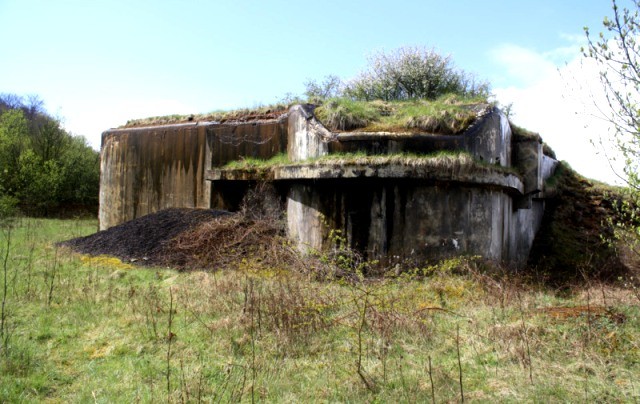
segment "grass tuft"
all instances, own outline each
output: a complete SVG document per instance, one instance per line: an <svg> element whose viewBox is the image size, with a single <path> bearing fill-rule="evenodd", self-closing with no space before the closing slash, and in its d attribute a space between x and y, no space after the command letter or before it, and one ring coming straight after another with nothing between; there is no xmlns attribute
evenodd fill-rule
<svg viewBox="0 0 640 404"><path fill-rule="evenodd" d="M342 131L366 127L373 122L379 120L381 116L381 112L379 108L380 102L373 103L364 101L357 101L346 98L333 98L328 100L321 106L315 109L315 113L318 119L329 129Z"/></svg>
<svg viewBox="0 0 640 404"><path fill-rule="evenodd" d="M260 159L248 157L242 157L238 160L231 161L221 168L225 169L258 169L267 168L285 165L289 164L289 160L286 153L280 153L269 159Z"/></svg>

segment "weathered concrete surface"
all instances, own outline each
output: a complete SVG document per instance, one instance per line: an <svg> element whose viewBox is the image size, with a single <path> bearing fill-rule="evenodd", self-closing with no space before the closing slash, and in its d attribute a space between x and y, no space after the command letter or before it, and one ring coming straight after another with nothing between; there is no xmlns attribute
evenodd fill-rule
<svg viewBox="0 0 640 404"><path fill-rule="evenodd" d="M204 180L205 168L210 165L210 156L207 152L205 127L191 124L139 129L108 130L102 135L100 205L99 213L100 229L105 229L129 220L163 209L173 207L209 207L210 185Z"/></svg>
<svg viewBox="0 0 640 404"><path fill-rule="evenodd" d="M296 105L291 108L288 115L288 139L287 152L289 160L295 162L323 156L328 153L328 142L334 139L333 134L317 121L313 113L314 106L310 105Z"/></svg>
<svg viewBox="0 0 640 404"><path fill-rule="evenodd" d="M287 208L290 237L297 242L300 250L328 248L333 241L329 236L332 229L339 230L351 246L364 253L366 258L386 262L391 259L412 260L418 262L431 261L462 254L479 255L499 261L518 262L522 260L519 248L530 244L528 227L519 228L518 218L527 218L513 213L511 197L500 189L439 182L428 182L412 180L381 180L368 179L361 181L317 181L312 185L294 185L290 190ZM524 234L516 234L520 230L526 230Z"/></svg>
<svg viewBox="0 0 640 404"><path fill-rule="evenodd" d="M511 217L510 224L510 228L506 230L510 236L509 241L509 259L505 261L510 263L517 267L523 267L526 263L536 235L541 226L544 213L545 203L542 199L533 199L528 209L519 209L514 211Z"/></svg>
<svg viewBox="0 0 640 404"><path fill-rule="evenodd" d="M525 185L524 193L528 195L541 192L543 188L543 183L542 166L543 158L542 143L536 139L515 142L513 147L514 159L517 167L522 176Z"/></svg>
<svg viewBox="0 0 640 404"><path fill-rule="evenodd" d="M441 135L425 133L358 132L350 132L340 133L335 136L335 141L329 143L329 154L341 152L364 152L371 155L380 154L390 154L407 152L425 154L446 150L451 151L466 151L479 160L494 165L499 165L505 167L511 167L512 154L511 145L512 132L507 118L498 108L491 108L478 118L476 122L464 132L458 135Z"/></svg>
<svg viewBox="0 0 640 404"><path fill-rule="evenodd" d="M498 108L494 107L489 112L482 116L463 134L465 139L465 150L469 152L475 157L482 161L492 164L500 165L506 167L511 167L512 152L511 145L512 132L507 117Z"/></svg>
<svg viewBox="0 0 640 404"><path fill-rule="evenodd" d="M268 159L276 155L287 151L288 122L286 116L281 120L276 120L228 124L211 124L207 126L207 138L208 146L211 152L211 165L206 168L223 166L229 162L239 160L243 158Z"/></svg>
<svg viewBox="0 0 640 404"><path fill-rule="evenodd" d="M336 134L336 141L329 143L329 154L334 153L345 153L364 152L369 155L392 154L405 152L427 154L445 150L453 151L458 150L465 150L465 135L444 135L405 133L377 132L347 132Z"/></svg>
<svg viewBox="0 0 640 404"><path fill-rule="evenodd" d="M247 157L267 159L277 154L286 152L287 142L287 120L286 119L255 122L221 124L213 122L207 122L139 128L117 129L106 131L102 138L100 204L99 217L100 229L105 229L158 210L173 207L208 208L212 206L222 208L234 206L237 198L241 198L242 192L234 199L233 192L226 190L223 184L212 185L205 178L206 170L214 166L219 167L231 161ZM217 187L223 188L226 192L218 191Z"/></svg>
<svg viewBox="0 0 640 404"><path fill-rule="evenodd" d="M388 178L406 178L469 184L490 186L494 187L505 188L505 192L522 193L523 185L519 177L513 174L496 170L492 170L488 167L480 167L476 169L463 167L448 168L424 166L387 165L375 166L360 164L344 164L339 166L317 164L301 165L277 167L273 169L273 180L302 180L377 178L383 179Z"/></svg>
<svg viewBox="0 0 640 404"><path fill-rule="evenodd" d="M519 195L523 193L524 186L520 178L515 174L483 166L457 166L445 168L435 165L431 166L426 163L419 165L412 166L400 164L385 164L381 165L348 163L339 165L327 163L328 164L306 164L279 166L262 169L218 169L206 170L206 180L217 182L224 181L290 181L336 179L380 178L393 178L400 179L404 178L474 184L504 188L505 192L514 193Z"/></svg>
<svg viewBox="0 0 640 404"><path fill-rule="evenodd" d="M289 196L286 207L286 213L288 233L290 238L295 242L299 251L306 252L313 250L320 251L326 245L328 232L321 209L320 196L317 192L313 192L313 186L301 184L293 184L289 190Z"/></svg>

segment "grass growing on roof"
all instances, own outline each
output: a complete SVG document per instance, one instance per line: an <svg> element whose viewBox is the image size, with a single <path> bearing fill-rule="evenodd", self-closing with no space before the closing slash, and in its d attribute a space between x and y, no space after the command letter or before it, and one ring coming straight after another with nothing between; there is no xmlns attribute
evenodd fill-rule
<svg viewBox="0 0 640 404"><path fill-rule="evenodd" d="M319 165L328 164L343 165L348 164L371 165L384 165L393 164L409 166L444 165L455 163L465 165L470 165L478 163L469 153L462 151L438 151L438 152L426 154L408 153L397 153L381 155L369 155L363 152L349 153L338 153L330 154L313 159L306 160L295 164L312 164Z"/></svg>
<svg viewBox="0 0 640 404"><path fill-rule="evenodd" d="M316 108L315 113L318 118L324 125L333 130L348 130L365 127L375 121L379 120L381 116L381 112L377 105L371 102L353 100L346 98L333 98L328 100L321 106Z"/></svg>
<svg viewBox="0 0 640 404"><path fill-rule="evenodd" d="M458 134L468 128L478 116L490 106L485 97L466 97L449 94L432 101L424 100L394 101L386 102L378 100L372 101L355 101L344 98L335 98L329 100L317 108L315 112L319 120L332 130L348 130L359 129L363 131L380 132L427 132L441 134Z"/></svg>
<svg viewBox="0 0 640 404"><path fill-rule="evenodd" d="M339 166L351 164L372 166L395 165L414 167L425 167L442 168L465 167L469 169L492 169L517 174L515 168L493 165L477 160L469 152L459 151L440 151L428 154L406 153L399 153L380 155L369 155L364 152L342 153L334 153L319 157L296 162L289 161L286 154L279 154L267 160L250 158L244 158L227 163L222 169L237 170L267 170L282 166L325 165L335 165Z"/></svg>
<svg viewBox="0 0 640 404"><path fill-rule="evenodd" d="M274 167L289 164L289 160L286 153L280 153L268 159L261 159L250 157L242 157L238 160L231 161L222 167L224 169L261 169Z"/></svg>
<svg viewBox="0 0 640 404"><path fill-rule="evenodd" d="M246 121L265 119L275 119L288 112L288 105L281 103L274 104L252 108L243 108L232 110L218 110L207 113L186 115L175 114L171 115L150 117L130 120L119 128L126 128L173 124L192 122L205 121L225 122Z"/></svg>

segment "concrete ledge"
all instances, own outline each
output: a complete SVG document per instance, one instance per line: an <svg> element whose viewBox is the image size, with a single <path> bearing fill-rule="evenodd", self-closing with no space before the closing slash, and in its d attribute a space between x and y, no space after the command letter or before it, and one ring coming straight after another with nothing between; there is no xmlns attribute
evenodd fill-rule
<svg viewBox="0 0 640 404"><path fill-rule="evenodd" d="M352 132L341 132L336 135L336 140L343 142L369 140L429 140L440 139L444 140L461 139L465 136L463 134L455 135L447 135L426 133L404 132L362 132L354 131Z"/></svg>
<svg viewBox="0 0 640 404"><path fill-rule="evenodd" d="M259 181L257 180L266 181L264 180L270 181L274 180L274 168L266 168L264 169L214 169L206 170L205 175L205 179L209 181Z"/></svg>
<svg viewBox="0 0 640 404"><path fill-rule="evenodd" d="M438 167L423 165L386 164L382 165L360 164L315 164L310 164L279 166L261 169L219 169L207 170L206 179L210 181L262 181L266 180L277 181L317 180L372 178L429 180L453 182L503 188L508 192L522 195L524 191L523 183L517 175L488 167L477 165L470 166Z"/></svg>

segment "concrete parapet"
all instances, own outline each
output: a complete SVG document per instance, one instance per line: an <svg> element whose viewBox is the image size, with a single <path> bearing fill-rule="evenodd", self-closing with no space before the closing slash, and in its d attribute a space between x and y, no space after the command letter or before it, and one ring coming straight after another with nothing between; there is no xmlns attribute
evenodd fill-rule
<svg viewBox="0 0 640 404"><path fill-rule="evenodd" d="M297 105L290 108L288 119L288 139L287 152L289 160L293 162L306 160L313 158L317 158L328 154L328 142L334 138L333 134L318 122L313 114L314 105Z"/></svg>

